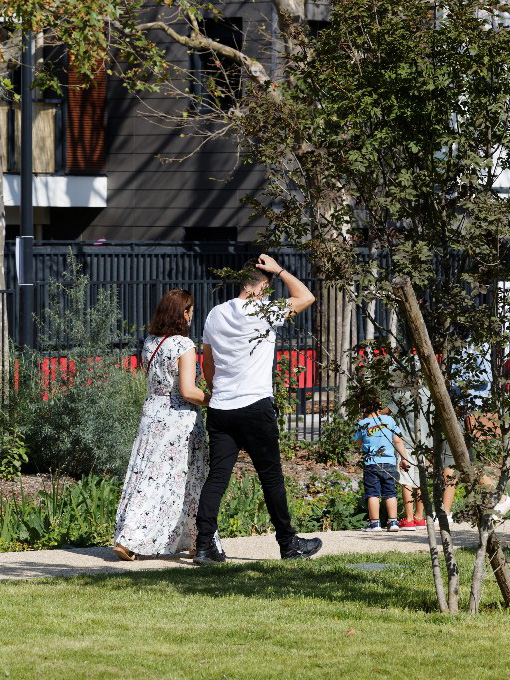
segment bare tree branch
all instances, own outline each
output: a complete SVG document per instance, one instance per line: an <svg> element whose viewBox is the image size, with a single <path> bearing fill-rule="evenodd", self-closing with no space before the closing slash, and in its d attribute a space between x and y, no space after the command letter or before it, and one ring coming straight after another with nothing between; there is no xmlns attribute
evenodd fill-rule
<svg viewBox="0 0 510 680"><path fill-rule="evenodd" d="M213 40L202 34L195 19L191 37L183 36L172 27L161 21L150 22L136 25L136 31L143 32L153 30L163 31L176 42L181 45L193 50L209 50L214 53L222 55L242 67L250 79L257 84L266 88L271 97L276 101L280 101L281 97L277 84L273 82L262 64L241 51ZM119 22L115 22L113 26L124 33L125 31Z"/></svg>

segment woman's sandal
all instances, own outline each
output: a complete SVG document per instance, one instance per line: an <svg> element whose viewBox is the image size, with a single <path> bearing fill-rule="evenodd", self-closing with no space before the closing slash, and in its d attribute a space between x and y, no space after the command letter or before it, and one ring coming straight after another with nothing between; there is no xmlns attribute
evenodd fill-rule
<svg viewBox="0 0 510 680"><path fill-rule="evenodd" d="M128 561L134 561L139 559L138 555L132 551L128 550L123 546L121 544L117 544L113 549L113 551L119 560Z"/></svg>

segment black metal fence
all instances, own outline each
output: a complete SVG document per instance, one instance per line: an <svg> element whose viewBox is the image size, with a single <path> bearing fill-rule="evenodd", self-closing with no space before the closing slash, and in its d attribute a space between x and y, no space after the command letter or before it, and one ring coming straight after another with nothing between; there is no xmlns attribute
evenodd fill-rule
<svg viewBox="0 0 510 680"><path fill-rule="evenodd" d="M69 265L69 251L73 253L84 274L95 282L112 282L127 281L131 282L207 280L217 278L211 270L226 267L239 269L247 259L260 255L260 248L252 244L234 244L226 242L202 243L194 242L179 244L142 242L122 244L114 243L103 245L94 245L90 243L57 241L53 242L35 242L33 250L34 280L41 283L48 282L50 278L61 280ZM284 267L301 277L310 276L310 268L306 255L291 248L282 247L277 254ZM15 263L15 242L7 242L5 249L6 287L10 289L16 286Z"/></svg>
<svg viewBox="0 0 510 680"><path fill-rule="evenodd" d="M195 298L195 311L190 334L196 342L200 354L204 322L212 307L239 294L234 284L223 285L212 270L228 266L238 270L245 261L260 252L251 245L211 244L162 245L152 244L94 246L89 244L45 244L34 246L35 285L34 290L34 310L41 324L36 333L36 344L43 352L64 355L70 344L65 333L55 331L46 312L50 303L51 279L65 284L65 273L68 269L70 248L90 281L86 287L85 307L91 308L96 304L102 291L114 292L120 312L120 321L116 322L118 331L130 337L134 355L145 334L146 327L158 301L165 291L175 287L189 288ZM286 417L287 428L302 439L314 439L320 435L322 423L328 419L335 406L337 376L332 368L340 359L341 320L339 316L341 292L317 277L312 277L306 255L283 248L277 256L280 263L304 282L315 294L317 303L281 328L277 335L275 367L279 394L287 394L289 407ZM5 319L12 341L19 342L19 297L15 278L13 245L8 243L6 261L6 278L9 288L1 293ZM365 322L363 309L359 306L356 310L357 339L363 339ZM382 327L387 327L386 311L378 306L375 312ZM283 297L285 293L281 280L275 279L275 297ZM65 313L66 295L62 294L57 303L61 312ZM0 340L5 349L6 333ZM2 351L2 358L6 362L7 352ZM51 343L42 343L44 335Z"/></svg>

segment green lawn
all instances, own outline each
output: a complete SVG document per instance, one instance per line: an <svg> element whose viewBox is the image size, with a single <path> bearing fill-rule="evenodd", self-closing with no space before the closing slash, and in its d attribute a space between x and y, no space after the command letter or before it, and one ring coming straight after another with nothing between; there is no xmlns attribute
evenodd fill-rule
<svg viewBox="0 0 510 680"><path fill-rule="evenodd" d="M260 562L120 575L84 576L66 579L0 582L2 617L0 623L0 678L44 680L75 679L250 680L328 678L414 680L423 678L497 680L509 677L510 641L509 614L500 609L498 592L489 573L484 588L484 609L477 618L462 614L453 619L436 613L428 556L393 554L373 556L351 555L305 562ZM390 569L374 572L357 571L346 565L370 561L392 563ZM458 552L465 581L462 590L464 606L469 593L467 584L472 554Z"/></svg>

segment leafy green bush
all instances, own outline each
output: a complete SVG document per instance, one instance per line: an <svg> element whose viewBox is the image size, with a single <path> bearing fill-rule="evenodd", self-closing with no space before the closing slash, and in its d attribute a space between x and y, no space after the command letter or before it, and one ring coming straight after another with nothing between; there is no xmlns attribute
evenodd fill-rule
<svg viewBox="0 0 510 680"><path fill-rule="evenodd" d="M362 528L366 523L367 517L366 512L362 506L362 494L349 491L338 491L327 496L322 516L323 524L323 529L340 530L352 530Z"/></svg>
<svg viewBox="0 0 510 680"><path fill-rule="evenodd" d="M50 492L43 491L34 499L28 499L22 492L21 500L0 498L0 551L53 548L65 545L85 546L112 545L116 511L121 491L121 484L118 480L88 475L75 484L62 487L55 481ZM287 480L289 506L294 526L297 530L305 532L361 528L366 521L361 492L353 491L338 479L332 476L315 486L313 496ZM220 536L231 537L268 533L272 528L259 479L253 474L244 473L239 480L233 477L223 501L218 521Z"/></svg>
<svg viewBox="0 0 510 680"><path fill-rule="evenodd" d="M29 450L29 469L44 472L49 470L76 476L93 472L123 475L126 469L143 402L146 394L145 377L141 372L134 374L119 367L120 358L104 356L91 362L88 358L75 358L72 380L68 369L57 368L49 389L43 384L38 357L33 358L30 365L26 359L20 366L20 372L23 378L14 401L14 418Z"/></svg>
<svg viewBox="0 0 510 680"><path fill-rule="evenodd" d="M351 480L344 474L335 472L325 478L313 477L309 480L306 489L307 496L300 495L295 490L289 489L289 503L293 520L298 531L348 530L361 528L366 522L366 506L363 500L363 492L359 489L353 489Z"/></svg>
<svg viewBox="0 0 510 680"><path fill-rule="evenodd" d="M231 478L229 486L222 502L218 522L219 534L224 537L231 537L266 533L271 527L270 519L265 503L262 488L257 476L244 473L238 481L235 477Z"/></svg>
<svg viewBox="0 0 510 680"><path fill-rule="evenodd" d="M320 462L338 464L343 464L347 462L357 455L357 449L354 441L354 437L356 429L356 423L351 419L343 419L335 412L330 416L330 420L322 425L320 439L315 443L314 457Z"/></svg>
<svg viewBox="0 0 510 680"><path fill-rule="evenodd" d="M41 491L36 499L29 499L22 493L21 500L0 498L0 550L54 548L65 545L83 546L111 544L114 528L116 512L122 487L118 481L90 475L73 485L59 486L58 480L53 481L51 492Z"/></svg>
<svg viewBox="0 0 510 680"><path fill-rule="evenodd" d="M23 436L17 428L12 428L5 426L3 432L0 437L0 479L10 481L20 476L22 465L28 461L27 450Z"/></svg>
<svg viewBox="0 0 510 680"><path fill-rule="evenodd" d="M92 295L90 278L83 274L83 268L77 261L71 247L68 253L68 269L62 273L62 281L50 280L48 306L42 313L40 318L35 318L35 323L38 329L38 343L43 352L74 354L76 356L97 356L108 355L117 344L130 344L131 338L124 333L124 327L117 299L117 287L113 285L99 289L94 304L90 300Z"/></svg>
<svg viewBox="0 0 510 680"><path fill-rule="evenodd" d="M306 532L362 528L366 521L366 514L363 503L361 491L353 491L345 481L332 476L313 489L313 493L305 492L290 481L286 481L289 508L295 530ZM243 473L239 480L232 478L222 503L218 523L220 535L230 537L265 533L271 529L270 519L264 501L263 492L258 478L252 474Z"/></svg>

